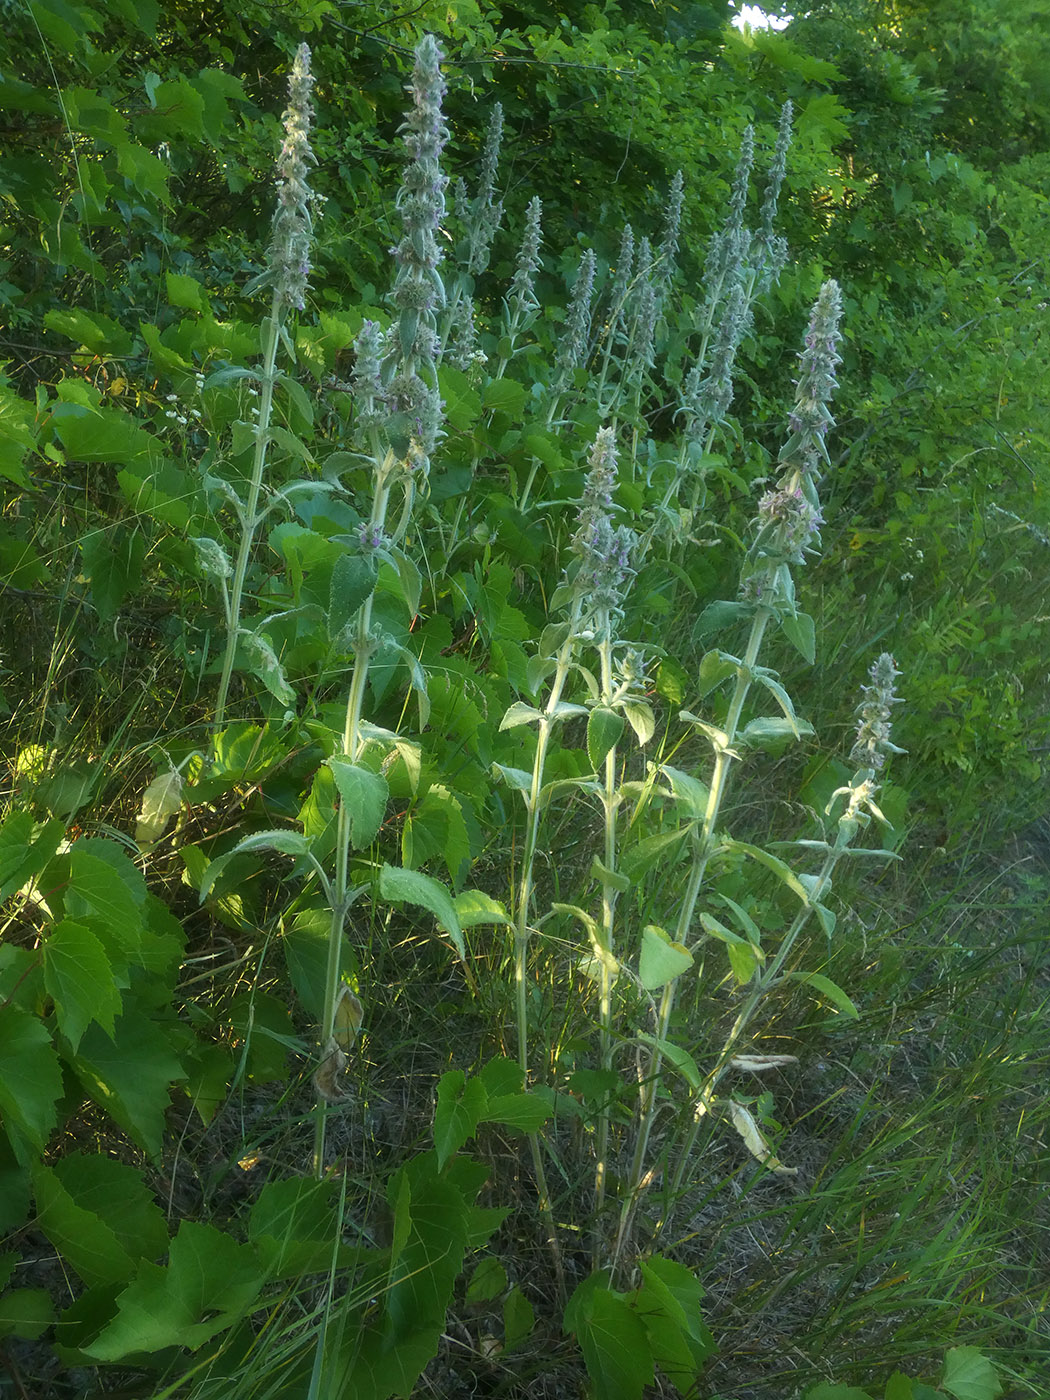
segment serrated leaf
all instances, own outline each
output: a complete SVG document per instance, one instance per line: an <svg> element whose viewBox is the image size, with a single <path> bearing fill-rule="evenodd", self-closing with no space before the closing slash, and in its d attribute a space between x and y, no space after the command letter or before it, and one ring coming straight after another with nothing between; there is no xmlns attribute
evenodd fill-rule
<svg viewBox="0 0 1050 1400"><path fill-rule="evenodd" d="M0 1006L0 1112L41 1153L57 1123L56 1104L62 1093L62 1076L59 1062L46 1027L35 1017L13 1003Z"/></svg>
<svg viewBox="0 0 1050 1400"><path fill-rule="evenodd" d="M518 701L511 704L503 716L499 727L501 731L540 721L543 717L542 711L523 702Z"/></svg>
<svg viewBox="0 0 1050 1400"><path fill-rule="evenodd" d="M351 841L356 849L371 844L382 826L389 795L388 784L383 776L353 763L345 757L332 756L327 761L341 799L349 812Z"/></svg>
<svg viewBox="0 0 1050 1400"><path fill-rule="evenodd" d="M531 1335L535 1324L535 1315L532 1305L516 1284L505 1299L503 1305L504 1341L504 1351L508 1352Z"/></svg>
<svg viewBox="0 0 1050 1400"><path fill-rule="evenodd" d="M133 1140L154 1158L159 1157L163 1140L170 1085L187 1077L160 1025L139 1010L133 1007L117 1018L112 1041L97 1025L88 1026L71 1064L91 1098L108 1112Z"/></svg>
<svg viewBox="0 0 1050 1400"><path fill-rule="evenodd" d="M643 931L639 963L639 980L646 991L663 988L687 971L693 965L693 956L682 944L675 942L665 930L655 925L647 925Z"/></svg>
<svg viewBox="0 0 1050 1400"><path fill-rule="evenodd" d="M595 706L588 716L586 744L590 765L596 770L602 765L606 757L619 741L625 726L624 716L605 706Z"/></svg>
<svg viewBox="0 0 1050 1400"><path fill-rule="evenodd" d="M17 812L9 816L0 829L0 899L6 899L44 869L53 857L65 835L65 824L58 820L49 820L37 831L35 822L30 812Z"/></svg>
<svg viewBox="0 0 1050 1400"><path fill-rule="evenodd" d="M333 565L330 584L327 626L329 638L334 641L354 618L361 606L374 591L377 578L377 574L373 561L356 554L347 553L339 556Z"/></svg>
<svg viewBox="0 0 1050 1400"><path fill-rule="evenodd" d="M811 987L852 1019L859 1019L859 1012L855 1004L843 989L825 975L816 972L796 971L784 975L784 980L792 980Z"/></svg>
<svg viewBox="0 0 1050 1400"><path fill-rule="evenodd" d="M495 1122L528 1133L537 1133L550 1118L552 1114L550 1106L534 1094L514 1093L516 1094L490 1095L481 1118L482 1122Z"/></svg>
<svg viewBox="0 0 1050 1400"><path fill-rule="evenodd" d="M995 1400L1003 1391L992 1362L974 1346L962 1346L949 1349L945 1358L945 1369L940 1385L958 1400Z"/></svg>
<svg viewBox="0 0 1050 1400"><path fill-rule="evenodd" d="M102 944L90 929L69 919L64 919L52 927L42 946L45 986L54 1003L59 1028L75 1052L87 1027L92 1021L97 1022L112 1038L115 1018L121 1011L122 999L115 981L113 968Z"/></svg>
<svg viewBox="0 0 1050 1400"><path fill-rule="evenodd" d="M468 1079L463 1071L455 1070L444 1074L438 1084L434 1123L434 1140L439 1169L443 1169L446 1163L474 1134L483 1116L488 1100L488 1095L483 1082L477 1078Z"/></svg>
<svg viewBox="0 0 1050 1400"><path fill-rule="evenodd" d="M461 959L466 960L466 949L455 907L447 889L440 882L421 872L384 864L379 875L379 889L382 897L392 902L406 902L428 909L452 940Z"/></svg>
<svg viewBox="0 0 1050 1400"><path fill-rule="evenodd" d="M488 1256L479 1261L475 1268L466 1292L465 1301L468 1305L490 1301L500 1295L507 1287L507 1277L505 1269L498 1259L493 1256Z"/></svg>
<svg viewBox="0 0 1050 1400"><path fill-rule="evenodd" d="M33 1168L33 1184L37 1214L36 1224L88 1287L100 1284L125 1284L135 1271L136 1262L108 1225L91 1211L78 1204L53 1170L38 1162Z"/></svg>
<svg viewBox="0 0 1050 1400"><path fill-rule="evenodd" d="M653 1360L642 1321L624 1298L605 1287L592 1276L579 1286L566 1308L565 1328L575 1334L581 1349L595 1395L604 1400L641 1400L646 1387L652 1383L654 1376Z"/></svg>
<svg viewBox="0 0 1050 1400"><path fill-rule="evenodd" d="M84 1351L97 1361L110 1362L141 1353L153 1353L168 1347L185 1347L192 1351L229 1326L254 1300L265 1281L265 1273L251 1249L210 1226L184 1220L170 1246L168 1266L162 1267L149 1262L141 1264L135 1280L119 1295L116 1317Z"/></svg>
<svg viewBox="0 0 1050 1400"><path fill-rule="evenodd" d="M504 905L482 891L469 889L456 896L453 902L461 928L467 928L488 924L497 924L510 925L512 921Z"/></svg>

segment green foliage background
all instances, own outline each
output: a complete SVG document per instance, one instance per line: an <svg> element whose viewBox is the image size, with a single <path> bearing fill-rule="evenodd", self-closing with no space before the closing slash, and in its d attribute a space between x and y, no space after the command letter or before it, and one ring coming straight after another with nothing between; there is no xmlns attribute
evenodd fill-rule
<svg viewBox="0 0 1050 1400"><path fill-rule="evenodd" d="M329 1394L369 1373L376 1396L406 1389L434 1352L463 1262L504 1224L465 1145L492 1123L529 1131L530 1097L503 1067L467 1079L500 1014L498 953L481 956L475 1002L438 1006L426 1033L464 1048L463 1066L420 1050L418 987L435 969L410 927L370 931L346 969L389 989L371 1028L373 1055L443 1079L432 1152L419 1131L352 1189L381 1199L398 1244L344 1239L345 1198L331 1183L273 1177L244 1206L228 1141L209 1159L206 1126L246 1089L281 1109L305 1047L297 1006L317 1017L323 981L316 908L283 895L268 854L233 854L200 911L194 889L240 836L297 818L324 849L336 797L321 761L334 724L324 690L327 649L287 621L273 632L312 721L290 748L278 732L288 699L275 681L247 688L209 769L194 766L205 740L222 622L192 539L222 508L206 479L225 431L242 476L244 403L235 382L209 392L205 421L174 414L204 401L193 376L256 354L258 310L242 289L263 263L288 64L303 38L313 47L320 218L310 304L296 333L301 382L282 427L321 456L344 448L338 400L325 386L348 371L354 335L389 286L404 88L419 35L440 34L448 54L449 170L473 180L490 103L503 103L505 220L477 305L496 323L527 201L542 197L545 242L535 360L553 356L563 330L566 281L587 246L607 273L625 221L656 239L672 174L686 177L680 283L683 325L699 297L707 240L722 218L742 131L751 122L767 157L785 98L797 109L781 222L792 257L747 340L725 455L746 488L772 474L807 310L826 276L843 284L845 336L822 558L806 572L807 603L821 640L814 672L792 661L792 693L818 734L841 749L857 680L876 651L891 649L905 678L897 738L909 755L890 798L897 848L922 854L917 887L857 885L858 919L891 901L900 928L939 904L937 866L1043 819L1050 734L1050 431L1047 414L1050 5L979 0L825 0L780 33L733 30L728 3L423 3L400 14L373 3L16 0L1 7L0 330L0 635L8 792L0 845L2 893L16 911L0 942L0 1112L15 1129L0 1149L0 1218L11 1235L0 1335L51 1349L67 1376L53 1394L89 1394L77 1376L100 1363L140 1395L185 1383L195 1349L222 1338L227 1350L205 1378L215 1394L247 1394L259 1337L244 1320L309 1276L356 1268L348 1326L360 1353L336 1349ZM500 480L480 480L411 645L432 673L421 785L403 754L385 773L400 823L389 843L405 866L435 871L459 896L515 854L491 835L491 763L516 759L497 718L520 692L579 485L581 441L564 448L543 518L525 519ZM842 1052L853 1073L879 1061L898 1014L917 1026L944 986L965 1005L973 985L941 951L869 953L857 930L828 963L838 982L880 967L870 1038ZM995 1298L1044 1296L1030 1331L1009 1308L981 1334L981 1263L958 1244L970 1227L946 1195L934 1246L911 1266L931 1297L960 1256L974 1276L959 1314L983 1343L1001 1342L1024 1396L1046 1357L1045 1279L1004 1270ZM432 492L439 508L461 493L477 423L520 487L530 457L512 431L528 407L525 373L502 404L450 376L444 387L453 447ZM655 638L688 638L656 680L657 702L677 712L703 651L692 597L733 597L740 553L731 547L693 559L688 589L646 597ZM855 1317L850 1289L871 1283L861 1221L856 1263L836 1254L825 1329L808 1334L809 1373L772 1362L763 1379L801 1389L834 1343L834 1375L861 1383L885 1359ZM261 549L256 595L274 609L325 600L335 558L296 526L277 526ZM577 1295L568 1315L585 1356L597 1333L642 1325L667 1289L690 1292L665 1259L628 1291ZM122 845L152 772L185 761L195 795L172 842L144 864ZM744 812L769 788L777 835L832 790L825 762L815 752L764 758ZM1030 1080L997 1052L1033 1015L1018 1000L994 1035L975 1010L951 1066L961 1103L985 1090L960 1067L972 1052L1012 1104ZM498 1300L500 1343L542 1378L530 1301L506 1256L490 1295L476 1273L462 1306ZM988 1376L963 1346L933 1388L901 1379L886 1396L990 1396ZM55 1327L53 1279L15 1275L43 1237L81 1281ZM292 1322L281 1313L272 1371L288 1362L288 1396L320 1393ZM926 1373L950 1342L948 1307L896 1336ZM719 479L710 502L729 542L744 538L751 496ZM276 1113L242 1138L243 1159L298 1150ZM938 1170L886 1113L874 1136L925 1180ZM395 728L407 701L391 666L371 680L377 718ZM766 1395L743 1363L719 1374L727 1399ZM579 778L588 755L567 747L552 759L555 778ZM1021 1212L1028 1181L1009 1180L993 1209ZM1016 897L1038 919L1046 894L1037 881ZM197 993L203 958L232 970ZM578 831L551 835L570 872ZM711 1341L705 1327L684 1343L696 1367ZM177 1173L182 1145L196 1162L193 1189ZM1025 995L1046 976L1033 960L1020 975ZM653 403L648 426L667 427L673 406ZM902 1209L873 1185L874 1215ZM302 1306L313 1324L326 1306L314 1291ZM32 1350L10 1353L15 1368L43 1364ZM440 1245L449 1262L439 1277L425 1268ZM993 1170L971 1142L967 1170ZM901 1247L890 1224L885 1276ZM836 1121L848 1141L862 1119Z"/></svg>

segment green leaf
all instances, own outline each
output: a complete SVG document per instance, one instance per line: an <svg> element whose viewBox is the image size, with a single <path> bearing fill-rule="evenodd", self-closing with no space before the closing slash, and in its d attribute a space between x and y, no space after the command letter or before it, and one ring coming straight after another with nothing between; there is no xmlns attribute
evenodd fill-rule
<svg viewBox="0 0 1050 1400"><path fill-rule="evenodd" d="M682 1396L689 1394L704 1360L717 1349L702 1319L700 1308L703 1291L699 1282L686 1266L656 1255L639 1264L644 1283L634 1296L635 1307L645 1327L651 1352L657 1365Z"/></svg>
<svg viewBox="0 0 1050 1400"><path fill-rule="evenodd" d="M68 855L70 883L65 896L66 913L75 918L94 915L114 929L136 933L141 924L139 906L141 901L133 891L133 886L120 875L124 865L140 885L141 877L119 847L107 842L113 859L105 859L85 847L84 843L77 842ZM114 871L122 878L114 878Z"/></svg>
<svg viewBox="0 0 1050 1400"><path fill-rule="evenodd" d="M471 928L479 925L494 924L511 925L512 921L504 905L480 890L468 889L457 895L453 901L457 917L462 928Z"/></svg>
<svg viewBox="0 0 1050 1400"><path fill-rule="evenodd" d="M805 1393L805 1400L873 1400L869 1393L852 1386L824 1383Z"/></svg>
<svg viewBox="0 0 1050 1400"><path fill-rule="evenodd" d="M465 1301L468 1305L486 1302L498 1297L505 1289L508 1281L505 1269L495 1256L485 1256L475 1268L466 1292Z"/></svg>
<svg viewBox="0 0 1050 1400"><path fill-rule="evenodd" d="M378 574L372 560L359 555L346 553L339 556L333 564L331 577L327 626L330 640L335 641L354 618L361 606L374 591Z"/></svg>
<svg viewBox="0 0 1050 1400"><path fill-rule="evenodd" d="M146 539L141 531L124 524L114 530L95 530L84 536L80 543L84 574L91 584L91 600L101 623L109 623L129 595L137 595L141 589L142 568L146 553Z"/></svg>
<svg viewBox="0 0 1050 1400"><path fill-rule="evenodd" d="M49 1033L41 1022L18 1006L9 1003L0 1007L0 1109L7 1120L41 1153L57 1123L56 1104L62 1093L62 1075Z"/></svg>
<svg viewBox="0 0 1050 1400"><path fill-rule="evenodd" d="M809 665L815 664L815 624L812 617L802 612L794 615L784 614L779 620L781 628L787 638Z"/></svg>
<svg viewBox="0 0 1050 1400"><path fill-rule="evenodd" d="M117 1018L112 1041L97 1025L89 1026L71 1063L89 1095L114 1118L133 1140L155 1158L159 1157L162 1147L170 1085L186 1078L183 1068L157 1022L134 1007Z"/></svg>
<svg viewBox="0 0 1050 1400"><path fill-rule="evenodd" d="M702 820L706 814L710 794L706 785L686 772L668 764L661 764L659 770L667 779L678 809L685 817L696 820Z"/></svg>
<svg viewBox="0 0 1050 1400"><path fill-rule="evenodd" d="M893 1373L887 1381L884 1393L883 1400L916 1400L912 1381L900 1371Z"/></svg>
<svg viewBox="0 0 1050 1400"><path fill-rule="evenodd" d="M167 270L165 274L167 293L169 304L175 307L203 312L207 312L210 308L207 297L201 284L192 276Z"/></svg>
<svg viewBox="0 0 1050 1400"><path fill-rule="evenodd" d="M332 756L327 761L332 772L338 792L350 815L350 833L352 843L357 849L372 843L382 826L389 794L388 784L383 776L366 769L341 756Z"/></svg>
<svg viewBox="0 0 1050 1400"><path fill-rule="evenodd" d="M806 721L793 721L779 717L762 717L751 720L737 735L737 742L741 745L769 752L775 752L781 749L792 739L799 739L804 735L808 737L814 733L812 726Z"/></svg>
<svg viewBox="0 0 1050 1400"><path fill-rule="evenodd" d="M639 978L643 987L647 990L663 988L683 974L693 963L693 955L681 944L673 941L666 931L656 925L647 925L643 931L639 965Z"/></svg>
<svg viewBox="0 0 1050 1400"><path fill-rule="evenodd" d="M14 812L0 828L0 899L7 899L47 866L65 835L65 824L59 820L51 820L38 828L30 812Z"/></svg>
<svg viewBox="0 0 1050 1400"><path fill-rule="evenodd" d="M474 1133L482 1117L488 1098L484 1083L478 1078L467 1079L463 1071L455 1070L444 1074L438 1084L434 1123L434 1140L439 1169L443 1169L450 1157L461 1148Z"/></svg>
<svg viewBox="0 0 1050 1400"><path fill-rule="evenodd" d="M646 1386L653 1383L654 1367L645 1327L637 1314L623 1298L605 1287L593 1276L584 1281L575 1291L566 1309L565 1328L577 1336L595 1395L602 1400L641 1400Z"/></svg>
<svg viewBox="0 0 1050 1400"><path fill-rule="evenodd" d="M50 1295L43 1289L11 1289L0 1296L0 1337L12 1337L35 1340L54 1322L54 1308Z"/></svg>
<svg viewBox="0 0 1050 1400"><path fill-rule="evenodd" d="M520 415L526 399L526 388L516 381L504 378L490 380L484 387L482 401L485 408L505 414L515 419Z"/></svg>
<svg viewBox="0 0 1050 1400"><path fill-rule="evenodd" d="M690 1088L695 1091L701 1088L702 1079L694 1058L686 1051L668 1040L657 1038L646 1032L638 1032L638 1039L660 1052L663 1056L685 1079Z"/></svg>
<svg viewBox="0 0 1050 1400"><path fill-rule="evenodd" d="M624 700L622 704L623 712L628 722L631 726L640 745L644 746L652 738L655 731L655 717L651 707L647 702L636 700Z"/></svg>
<svg viewBox="0 0 1050 1400"><path fill-rule="evenodd" d="M115 1017L121 1011L122 999L114 979L113 968L100 941L89 928L65 918L52 928L42 945L45 986L54 1003L59 1028L76 1051L86 1027L94 1020L112 1037Z"/></svg>
<svg viewBox="0 0 1050 1400"><path fill-rule="evenodd" d="M816 972L797 971L785 974L784 981L791 980L808 986L818 992L852 1019L859 1019L859 1012L855 1004L843 989L825 975Z"/></svg>
<svg viewBox="0 0 1050 1400"><path fill-rule="evenodd" d="M95 354L122 358L130 355L134 344L132 336L113 319L99 312L89 312L82 308L68 309L53 309L46 312L43 319L44 327L67 337Z"/></svg>
<svg viewBox="0 0 1050 1400"><path fill-rule="evenodd" d="M538 1132L551 1117L552 1111L550 1106L534 1094L514 1093L516 1094L490 1095L481 1119L484 1122L495 1122L530 1134Z"/></svg>
<svg viewBox="0 0 1050 1400"><path fill-rule="evenodd" d="M543 711L519 701L511 704L503 716L500 725L500 731L527 724L540 721L543 717Z"/></svg>
<svg viewBox="0 0 1050 1400"><path fill-rule="evenodd" d="M333 1190L334 1182L297 1177L268 1182L262 1189L252 1208L249 1227L249 1235L271 1279L297 1279L308 1273L326 1271L332 1263L334 1234L339 1229L338 1208L338 1193Z"/></svg>
<svg viewBox="0 0 1050 1400"><path fill-rule="evenodd" d="M995 1400L1003 1391L992 1362L974 1346L962 1346L949 1349L946 1353L944 1375L939 1384L957 1400Z"/></svg>
<svg viewBox="0 0 1050 1400"><path fill-rule="evenodd" d="M620 859L620 867L630 880L636 882L666 856L669 861L676 856L678 846L689 831L688 825L678 829L643 838L638 844L625 850Z"/></svg>
<svg viewBox="0 0 1050 1400"><path fill-rule="evenodd" d="M53 1170L38 1163L33 1169L33 1183L37 1212L37 1226L89 1287L99 1284L125 1284L135 1272L136 1261L120 1241L114 1231L96 1214L79 1204ZM162 1252L167 1242L165 1234Z"/></svg>
<svg viewBox="0 0 1050 1400"><path fill-rule="evenodd" d="M624 893L630 889L631 883L629 877L622 873L608 868L595 855L592 859L590 870L591 877L599 882L603 887L612 889L619 893Z"/></svg>
<svg viewBox="0 0 1050 1400"><path fill-rule="evenodd" d="M721 848L727 852L744 854L769 869L805 903L809 905L809 896L803 884L787 864L778 857L760 847L730 839L726 839Z"/></svg>
<svg viewBox="0 0 1050 1400"><path fill-rule="evenodd" d="M381 897L392 902L406 902L428 909L452 940L461 959L466 960L466 949L455 907L446 887L431 877L420 872L384 864L380 871L379 886Z"/></svg>
<svg viewBox="0 0 1050 1400"><path fill-rule="evenodd" d="M597 770L620 739L625 726L624 716L605 706L596 706L590 712L587 725L587 752L592 767Z"/></svg>
<svg viewBox="0 0 1050 1400"><path fill-rule="evenodd" d="M504 1352L510 1351L532 1334L535 1323L535 1315L532 1305L516 1284L504 1300L503 1307L504 1339Z"/></svg>
<svg viewBox="0 0 1050 1400"><path fill-rule="evenodd" d="M239 1244L211 1226L183 1220L176 1238L172 1239L167 1267L143 1262L135 1279L118 1299L117 1317L84 1352L98 1361L109 1362L144 1353L153 1353L168 1347L185 1347L192 1351L229 1326L254 1301L266 1277L251 1247Z"/></svg>

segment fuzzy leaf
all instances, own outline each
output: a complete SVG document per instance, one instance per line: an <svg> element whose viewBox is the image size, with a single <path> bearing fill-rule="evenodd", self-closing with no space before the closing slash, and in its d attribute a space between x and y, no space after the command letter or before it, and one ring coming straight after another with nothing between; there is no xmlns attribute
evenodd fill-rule
<svg viewBox="0 0 1050 1400"><path fill-rule="evenodd" d="M694 1058L686 1051L668 1040L657 1038L646 1032L639 1032L637 1038L660 1052L663 1056L685 1079L690 1088L697 1091L701 1088L702 1079Z"/></svg>
<svg viewBox="0 0 1050 1400"><path fill-rule="evenodd" d="M587 728L587 749L590 762L593 768L597 770L620 739L625 726L624 716L605 706L596 706L589 714Z"/></svg>
<svg viewBox="0 0 1050 1400"><path fill-rule="evenodd" d="M421 872L384 864L379 875L379 888L382 898L392 902L407 902L427 909L436 919L451 939L461 959L466 960L466 950L456 910L448 891L440 882Z"/></svg>
<svg viewBox="0 0 1050 1400"><path fill-rule="evenodd" d="M655 731L655 717L651 707L647 702L636 700L624 700L623 705L623 713L634 732L639 744L643 746L649 742Z"/></svg>
<svg viewBox="0 0 1050 1400"><path fill-rule="evenodd" d="M518 701L511 704L503 716L500 725L500 731L540 721L543 717L542 711L523 702Z"/></svg>
<svg viewBox="0 0 1050 1400"><path fill-rule="evenodd" d="M346 553L339 556L332 567L327 624L329 638L334 641L354 618L361 606L374 591L377 575L373 562L357 554Z"/></svg>
<svg viewBox="0 0 1050 1400"><path fill-rule="evenodd" d="M327 760L342 802L346 804L350 819L350 834L352 843L357 849L371 844L380 830L384 817L389 794L388 784L383 776L353 763L345 757L333 756Z"/></svg>
<svg viewBox="0 0 1050 1400"><path fill-rule="evenodd" d="M461 928L467 928L489 924L499 924L508 925L512 922L503 904L481 891L469 888L456 896L453 902Z"/></svg>

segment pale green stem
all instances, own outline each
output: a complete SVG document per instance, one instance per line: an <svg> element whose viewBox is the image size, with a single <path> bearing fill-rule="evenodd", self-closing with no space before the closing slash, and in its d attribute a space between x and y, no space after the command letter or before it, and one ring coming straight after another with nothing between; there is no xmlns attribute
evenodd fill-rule
<svg viewBox="0 0 1050 1400"><path fill-rule="evenodd" d="M527 820L514 928L515 962L515 997L519 1062L527 1087L529 1071L527 980L527 952L530 934L529 916L533 892L533 868L538 844L543 780L547 750L555 714L569 673L579 609L577 604L573 610L569 634L559 651L548 701L539 723L530 789L526 801ZM534 1131L528 1135L536 1180L539 1209L545 1223L560 1292L564 1293L564 1274L539 1135Z"/></svg>
<svg viewBox="0 0 1050 1400"><path fill-rule="evenodd" d="M264 321L262 364L259 376L260 389L256 423L252 473L242 521L242 532L229 595L226 646L213 719L213 728L217 733L223 725L239 635L241 607L244 584L258 520L258 507L266 461L274 390L276 379L276 364L280 327L279 313L280 301L276 292L272 300L270 316Z"/></svg>
<svg viewBox="0 0 1050 1400"><path fill-rule="evenodd" d="M696 905L709 861L715 849L718 819L733 758L732 749L765 631L772 614L768 608L759 608L753 621L747 648L737 678L724 729L725 741L717 751L706 811L700 834L694 844L694 856L675 931L675 941L682 944L688 941ZM629 1181L629 1189L624 1201L614 1257L619 1259L643 1189L644 1169L654 1118L663 1057L660 1049L654 1047L646 1078L640 1089L640 1123ZM657 1041L666 1040L675 1001L676 980L664 987L658 1014Z"/></svg>
<svg viewBox="0 0 1050 1400"><path fill-rule="evenodd" d="M600 984L600 1058L603 1071L611 1070L613 1061L612 1008L611 1000L615 951L615 910L618 891L606 880L602 888ZM617 784L616 780L617 750L614 744L604 759L604 846L603 859L607 872L615 872L617 857ZM595 1212L599 1215L605 1199L609 1130L609 1112L603 1100L598 1120L595 1186ZM598 623L601 639L599 646L601 673L601 702L608 707L613 698L612 647L608 619L606 614Z"/></svg>
<svg viewBox="0 0 1050 1400"><path fill-rule="evenodd" d="M335 851L336 871L332 888L331 917L326 967L325 993L321 1029L322 1054L326 1056L333 1034L341 980L341 956L346 916L351 903L348 877L351 828L351 814L345 801L341 801L338 808ZM373 648L369 635L374 594L369 596L359 607L355 621L353 644L354 662L344 724L342 755L355 763L360 751L360 725L369 669ZM397 465L389 449L376 473L369 527L383 533L389 502L391 479ZM318 1177L323 1173L326 1120L325 1106L322 1102L316 1109L314 1167Z"/></svg>

